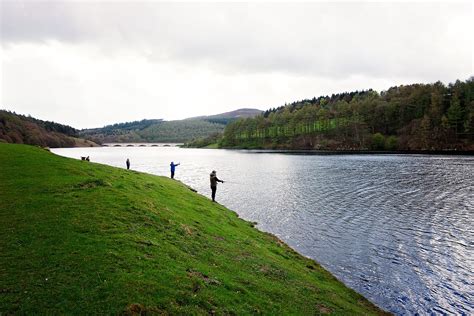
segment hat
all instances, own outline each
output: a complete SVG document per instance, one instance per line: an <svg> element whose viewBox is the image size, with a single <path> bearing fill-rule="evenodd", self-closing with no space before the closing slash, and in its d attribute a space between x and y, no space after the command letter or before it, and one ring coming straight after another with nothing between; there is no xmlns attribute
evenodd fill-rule
<svg viewBox="0 0 474 316"><path fill-rule="evenodd" d="M214 170L210 173L212 174L216 174L216 171Z"/></svg>

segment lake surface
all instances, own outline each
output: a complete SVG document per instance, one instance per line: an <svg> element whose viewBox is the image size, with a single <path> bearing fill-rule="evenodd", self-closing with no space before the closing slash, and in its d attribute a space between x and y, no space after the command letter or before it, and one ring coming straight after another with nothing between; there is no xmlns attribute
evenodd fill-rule
<svg viewBox="0 0 474 316"><path fill-rule="evenodd" d="M71 157L90 156L92 161L124 168L126 158L130 159L132 169L169 177L169 165L171 161L182 163L177 168L175 178L193 187L206 196L210 196L209 174L213 169L226 183L218 185L217 201L235 211L243 218L257 222L260 230L272 232L301 253L316 260L347 285L362 294L381 307L396 314L474 314L474 157L395 155L335 155L325 156L200 149L185 149L170 147L87 148L53 149L56 154Z"/></svg>

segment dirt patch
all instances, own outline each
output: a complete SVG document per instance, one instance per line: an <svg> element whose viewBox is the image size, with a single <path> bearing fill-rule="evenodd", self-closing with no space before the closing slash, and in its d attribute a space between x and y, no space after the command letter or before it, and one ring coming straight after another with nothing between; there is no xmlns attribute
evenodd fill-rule
<svg viewBox="0 0 474 316"><path fill-rule="evenodd" d="M144 184L144 187L147 189L154 189L156 186L156 184L152 182L148 182Z"/></svg>
<svg viewBox="0 0 474 316"><path fill-rule="evenodd" d="M245 251L243 251L239 253L235 258L236 260L240 261L245 260L252 257L252 253Z"/></svg>
<svg viewBox="0 0 474 316"><path fill-rule="evenodd" d="M273 241L277 243L279 247L284 247L287 245L276 236L270 233L266 232L265 231L265 235L269 238L268 239Z"/></svg>
<svg viewBox="0 0 474 316"><path fill-rule="evenodd" d="M142 316L149 315L168 315L168 313L167 312L155 307L146 307L141 304L134 303L129 305L128 305L125 310L121 315L124 316L136 316L138 315Z"/></svg>
<svg viewBox="0 0 474 316"><path fill-rule="evenodd" d="M201 279L205 283L211 285L219 285L222 283L216 279L210 277L198 271L197 271L189 269L187 271L187 275L192 278L194 277L195 278Z"/></svg>
<svg viewBox="0 0 474 316"><path fill-rule="evenodd" d="M158 245L153 242L148 240L137 240L139 241L134 241L138 244L144 245L147 246L156 246Z"/></svg>
<svg viewBox="0 0 474 316"><path fill-rule="evenodd" d="M317 304L316 307L317 311L321 314L330 314L332 313L332 309L329 309L331 308L325 306L322 304Z"/></svg>
<svg viewBox="0 0 474 316"><path fill-rule="evenodd" d="M269 266L270 265L264 265L260 267L259 272L263 273L266 277L268 277L278 279L284 279L286 276L286 272L277 268Z"/></svg>
<svg viewBox="0 0 474 316"><path fill-rule="evenodd" d="M112 185L102 179L90 179L73 186L77 189L86 189L98 187L109 187Z"/></svg>
<svg viewBox="0 0 474 316"><path fill-rule="evenodd" d="M193 235L194 233L192 228L187 225L183 224L181 224L181 227L184 232L188 235Z"/></svg>

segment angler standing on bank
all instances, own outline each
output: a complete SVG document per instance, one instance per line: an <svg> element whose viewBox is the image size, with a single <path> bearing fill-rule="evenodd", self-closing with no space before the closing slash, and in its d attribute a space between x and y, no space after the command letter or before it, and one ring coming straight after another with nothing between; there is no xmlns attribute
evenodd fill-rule
<svg viewBox="0 0 474 316"><path fill-rule="evenodd" d="M213 170L210 175L210 185L212 193L212 201L215 202L215 196L217 188L217 182L225 183L224 182L224 181L217 178L215 169Z"/></svg>
<svg viewBox="0 0 474 316"><path fill-rule="evenodd" d="M181 163L174 164L174 162L171 162L170 164L171 178L174 179L175 170L176 166L179 166L180 164Z"/></svg>

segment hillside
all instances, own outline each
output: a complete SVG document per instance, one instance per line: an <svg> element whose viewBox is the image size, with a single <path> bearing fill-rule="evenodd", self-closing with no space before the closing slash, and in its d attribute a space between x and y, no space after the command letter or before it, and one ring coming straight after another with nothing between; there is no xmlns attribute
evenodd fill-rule
<svg viewBox="0 0 474 316"><path fill-rule="evenodd" d="M45 147L83 147L96 146L96 144L86 140L78 138L78 131L72 127L49 121L44 121L33 118L30 116L26 116L3 110L0 110L0 142L35 145Z"/></svg>
<svg viewBox="0 0 474 316"><path fill-rule="evenodd" d="M230 122L243 118L250 118L254 117L263 113L263 111L261 110L250 108L243 108L240 109L215 115L207 116L202 116L190 118L188 120L198 119L207 121L226 125Z"/></svg>
<svg viewBox="0 0 474 316"><path fill-rule="evenodd" d="M221 134L228 123L239 118L252 117L261 113L262 111L254 109L241 109L233 111L209 116L194 117L182 120L166 121L156 119L154 120L144 120L117 124L106 126L102 128L88 129L80 131L81 136L99 143L118 142L118 143L129 142L187 142L195 139L199 139L209 137L210 135Z"/></svg>
<svg viewBox="0 0 474 316"><path fill-rule="evenodd" d="M465 151L474 151L474 77L464 82L459 80L446 86L440 82L432 84L417 84L392 87L380 93L372 90L348 92L299 101L266 111L258 117L238 120L227 125L219 146L229 148L272 148L295 149L345 150L436 151L452 150Z"/></svg>
<svg viewBox="0 0 474 316"><path fill-rule="evenodd" d="M347 288L316 263L298 254L273 236L256 230L251 223L242 220L233 212L191 191L181 183L170 179L57 156L38 148L22 145L0 144L0 163L3 167L0 176L0 223L0 314L184 314L188 315L231 314L354 314L367 315L383 313L360 295Z"/></svg>

